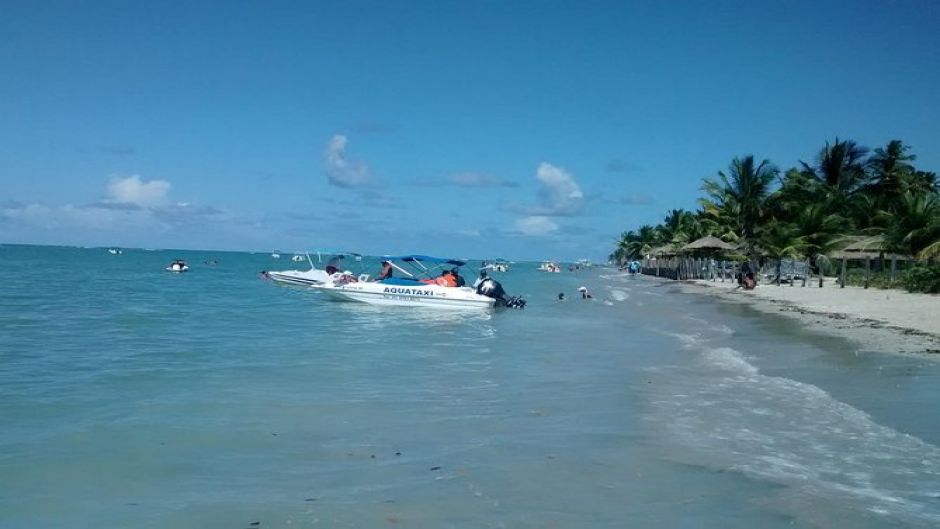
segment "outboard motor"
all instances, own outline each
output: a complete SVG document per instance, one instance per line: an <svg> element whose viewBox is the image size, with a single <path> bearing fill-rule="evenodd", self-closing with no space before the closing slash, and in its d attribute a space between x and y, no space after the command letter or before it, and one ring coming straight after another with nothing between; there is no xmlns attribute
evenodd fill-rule
<svg viewBox="0 0 940 529"><path fill-rule="evenodd" d="M526 301L522 298L518 296L507 296L501 284L492 278L486 277L478 285L476 291L477 294L496 299L496 307L520 308L524 308Z"/></svg>

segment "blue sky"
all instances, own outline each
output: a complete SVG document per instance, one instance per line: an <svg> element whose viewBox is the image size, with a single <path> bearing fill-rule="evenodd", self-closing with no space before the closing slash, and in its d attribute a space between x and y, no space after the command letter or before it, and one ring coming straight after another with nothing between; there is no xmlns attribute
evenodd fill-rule
<svg viewBox="0 0 940 529"><path fill-rule="evenodd" d="M874 148L896 137L913 146L921 169L940 171L940 5L935 2L379 2L32 2L0 1L0 242L253 250L339 248L373 254L415 252L470 257L519 259L605 257L620 231L660 220L669 208L694 208L701 180L724 168L734 156L752 153L786 168L812 158L825 141L839 136Z"/></svg>

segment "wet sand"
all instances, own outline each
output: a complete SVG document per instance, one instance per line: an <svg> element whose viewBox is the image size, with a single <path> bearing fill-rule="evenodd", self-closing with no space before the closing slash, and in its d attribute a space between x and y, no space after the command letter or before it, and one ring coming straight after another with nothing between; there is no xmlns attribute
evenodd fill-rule
<svg viewBox="0 0 940 529"><path fill-rule="evenodd" d="M713 295L723 300L747 303L761 312L782 314L794 318L818 331L851 339L865 349L885 351L940 353L940 296L927 294L914 294L898 290L852 287L841 288L833 281L828 281L821 290L816 284L802 287L799 282L794 286L760 285L752 291L737 290L735 282L697 280L678 283L686 291Z"/></svg>

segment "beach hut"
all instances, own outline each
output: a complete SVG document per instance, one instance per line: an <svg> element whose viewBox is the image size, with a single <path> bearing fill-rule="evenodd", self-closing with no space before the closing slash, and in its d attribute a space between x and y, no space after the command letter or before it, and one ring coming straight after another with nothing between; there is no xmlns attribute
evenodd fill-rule
<svg viewBox="0 0 940 529"><path fill-rule="evenodd" d="M735 250L735 246L722 240L712 236L705 236L685 245L682 249L685 251L695 252L696 251L708 251Z"/></svg>
<svg viewBox="0 0 940 529"><path fill-rule="evenodd" d="M888 253L887 244L883 236L878 235L874 236L860 236L846 237L845 242L849 243L841 249L828 254L829 259L841 261L840 284L844 289L847 273L847 262L852 260L865 261L865 278L864 287L868 288L871 275L871 264L874 260L881 264L880 268L884 270L884 260L890 260L890 277L892 281L896 279L897 261L912 261L913 257L897 254Z"/></svg>

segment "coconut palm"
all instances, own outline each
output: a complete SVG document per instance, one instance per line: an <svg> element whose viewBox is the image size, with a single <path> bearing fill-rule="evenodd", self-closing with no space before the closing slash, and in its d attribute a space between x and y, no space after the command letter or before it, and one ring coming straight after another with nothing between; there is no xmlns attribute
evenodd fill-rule
<svg viewBox="0 0 940 529"><path fill-rule="evenodd" d="M770 187L780 171L766 159L756 164L753 156L749 155L742 158L735 158L729 166L727 174L719 171L717 180L705 179L702 188L709 197L699 200L706 215L717 224L724 224L724 230L716 231L731 231L747 242L753 242L759 227L766 215L767 209L766 201L770 193Z"/></svg>
<svg viewBox="0 0 940 529"><path fill-rule="evenodd" d="M883 148L875 148L866 164L871 174L872 181L868 189L872 193L880 198L889 200L900 194L903 190L904 185L915 171L913 166L910 162L916 160L916 156L909 153L910 147L899 140L892 140Z"/></svg>
<svg viewBox="0 0 940 529"><path fill-rule="evenodd" d="M818 255L829 251L837 240L850 229L850 221L838 213L834 213L830 206L825 203L819 202L817 203L809 204L795 214L793 218L792 227L794 236L799 239L802 254L815 260Z"/></svg>
<svg viewBox="0 0 940 529"><path fill-rule="evenodd" d="M921 258L928 258L940 255L940 198L937 194L915 193L908 191L902 195L895 211L886 211L882 213L887 225L885 236L889 248L900 253Z"/></svg>
<svg viewBox="0 0 940 529"><path fill-rule="evenodd" d="M850 140L840 141L837 137L832 144L826 142L825 146L818 153L815 166L811 166L801 161L804 171L820 183L831 198L841 198L846 199L863 188L869 179L865 170L865 158L869 150Z"/></svg>

